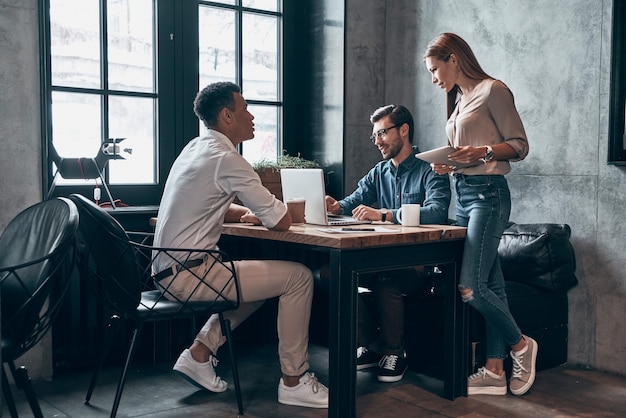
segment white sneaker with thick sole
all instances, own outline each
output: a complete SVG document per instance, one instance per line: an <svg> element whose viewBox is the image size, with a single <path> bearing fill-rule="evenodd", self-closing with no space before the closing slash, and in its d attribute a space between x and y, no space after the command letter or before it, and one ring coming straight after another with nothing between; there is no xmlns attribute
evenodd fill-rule
<svg viewBox="0 0 626 418"><path fill-rule="evenodd" d="M196 387L218 393L226 390L228 385L227 382L222 380L215 372L215 367L218 363L218 359L211 355L208 362L202 363L194 360L189 349L185 349L179 357L173 368L173 370L180 374L184 378Z"/></svg>
<svg viewBox="0 0 626 418"><path fill-rule="evenodd" d="M281 377L278 389L278 402L282 404L313 408L328 408L328 403L329 393L328 388L318 381L314 373L306 372L300 379L300 383L292 388L285 385Z"/></svg>

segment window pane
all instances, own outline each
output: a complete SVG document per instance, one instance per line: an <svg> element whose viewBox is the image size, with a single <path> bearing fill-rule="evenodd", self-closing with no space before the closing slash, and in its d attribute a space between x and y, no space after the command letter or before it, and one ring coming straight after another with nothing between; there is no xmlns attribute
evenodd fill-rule
<svg viewBox="0 0 626 418"><path fill-rule="evenodd" d="M279 21L277 17L246 13L243 16L243 85L246 91L246 99L279 101L278 80L279 67L278 48L278 25Z"/></svg>
<svg viewBox="0 0 626 418"><path fill-rule="evenodd" d="M156 183L156 164L155 141L155 99L149 98L143 98L111 96L109 102L109 138L127 138L120 142L120 155L124 156L125 160L110 160L109 165L109 184L148 184Z"/></svg>
<svg viewBox="0 0 626 418"><path fill-rule="evenodd" d="M95 157L98 153L101 140L100 97L96 95L73 93L52 92L52 101L53 144L59 155L66 158ZM57 178L57 184L72 184L81 183L81 180L68 180Z"/></svg>
<svg viewBox="0 0 626 418"><path fill-rule="evenodd" d="M154 58L153 54L154 48L153 42L154 34L153 0L109 0L107 13L108 33L108 54L109 88L115 90L154 92Z"/></svg>
<svg viewBox="0 0 626 418"><path fill-rule="evenodd" d="M236 4L236 0L210 0L211 2L221 4L230 5L234 5Z"/></svg>
<svg viewBox="0 0 626 418"><path fill-rule="evenodd" d="M279 148L278 140L279 118L279 107L275 106L249 105L248 108L254 117L255 131L255 137L251 140L242 142L243 155L251 164L262 159L275 160L282 152ZM247 97L245 91L243 97Z"/></svg>
<svg viewBox="0 0 626 418"><path fill-rule="evenodd" d="M235 12L218 8L201 6L199 10L199 76L200 88L217 81L227 81L236 82L237 59L235 42L236 38Z"/></svg>
<svg viewBox="0 0 626 418"><path fill-rule="evenodd" d="M50 0L51 81L53 85L94 88L100 88L101 84L100 75L100 49L99 0Z"/></svg>
<svg viewBox="0 0 626 418"><path fill-rule="evenodd" d="M279 6L280 0L242 0L242 6L245 7L254 8L264 10L278 12L279 10Z"/></svg>

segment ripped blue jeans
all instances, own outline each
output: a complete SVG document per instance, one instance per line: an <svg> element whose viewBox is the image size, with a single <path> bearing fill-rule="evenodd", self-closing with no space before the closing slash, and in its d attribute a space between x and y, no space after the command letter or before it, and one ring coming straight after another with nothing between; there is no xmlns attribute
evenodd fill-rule
<svg viewBox="0 0 626 418"><path fill-rule="evenodd" d="M459 289L470 289L469 293L462 296L465 302L482 314L486 324L486 358L503 359L507 357L510 347L520 341L522 334L510 312L505 291L505 285L497 250L500 239L509 219L511 208L510 191L505 177L501 175L479 175L471 176L456 173L453 177L457 196L456 203L457 221L459 225L468 227L461 270Z"/></svg>

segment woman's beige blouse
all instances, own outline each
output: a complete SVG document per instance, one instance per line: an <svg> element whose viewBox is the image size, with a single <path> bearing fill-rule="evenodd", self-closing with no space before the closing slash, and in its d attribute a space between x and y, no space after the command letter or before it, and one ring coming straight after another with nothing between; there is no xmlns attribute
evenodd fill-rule
<svg viewBox="0 0 626 418"><path fill-rule="evenodd" d="M464 98L463 103L459 100L453 113L447 121L446 130L449 144L453 146L471 146L475 147L500 144L505 142L517 152L517 157L511 161L520 161L528 155L529 146L522 122L515 106L513 95L507 86L501 81L492 79L484 79ZM509 161L503 160L493 160L483 164L456 170L455 173L460 173L468 175L505 175L511 170Z"/></svg>

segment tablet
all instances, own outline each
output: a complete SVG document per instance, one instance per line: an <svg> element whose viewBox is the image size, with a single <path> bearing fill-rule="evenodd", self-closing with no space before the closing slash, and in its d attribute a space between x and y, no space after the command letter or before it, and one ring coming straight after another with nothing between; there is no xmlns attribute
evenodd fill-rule
<svg viewBox="0 0 626 418"><path fill-rule="evenodd" d="M471 163L461 163L456 161L448 160L448 155L456 150L450 146L445 146L428 151L422 152L415 155L415 157L430 163L439 164L443 164L459 168L463 168L477 165L482 164L482 159Z"/></svg>

